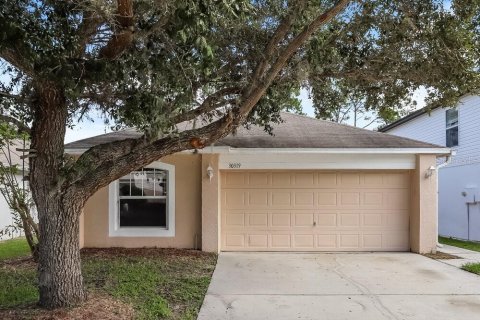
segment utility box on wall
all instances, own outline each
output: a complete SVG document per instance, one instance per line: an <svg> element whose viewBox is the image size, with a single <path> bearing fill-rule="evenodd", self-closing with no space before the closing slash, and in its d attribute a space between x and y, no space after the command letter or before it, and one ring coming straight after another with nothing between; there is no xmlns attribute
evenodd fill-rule
<svg viewBox="0 0 480 320"><path fill-rule="evenodd" d="M466 205L467 217L467 240L480 241L480 228L477 227L480 226L480 190L476 184L469 184L465 186L465 190L461 193L463 194Z"/></svg>
<svg viewBox="0 0 480 320"><path fill-rule="evenodd" d="M464 191L462 193L463 197L464 196L466 204L467 203L480 203L480 192L478 186L473 184L471 184L466 186Z"/></svg>

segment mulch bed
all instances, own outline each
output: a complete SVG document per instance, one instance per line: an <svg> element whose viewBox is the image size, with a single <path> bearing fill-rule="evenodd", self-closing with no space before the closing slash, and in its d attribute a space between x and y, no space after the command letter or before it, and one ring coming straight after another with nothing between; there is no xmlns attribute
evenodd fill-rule
<svg viewBox="0 0 480 320"><path fill-rule="evenodd" d="M24 257L20 258L17 258L4 260L0 261L0 267L4 267L23 268L28 268L30 267L35 268L36 264L32 257Z"/></svg>
<svg viewBox="0 0 480 320"><path fill-rule="evenodd" d="M112 320L116 319L121 320L134 319L135 313L133 309L130 305L121 302L105 295L91 294L85 303L78 307L68 308L53 310L47 310L41 309L35 305L32 305L20 308L5 310L0 310L0 319L9 320L29 319L42 320L86 320L97 319Z"/></svg>
<svg viewBox="0 0 480 320"><path fill-rule="evenodd" d="M187 249L163 248L126 248L114 247L112 248L85 248L81 250L82 257L97 257L106 258L129 257L159 257L167 259L174 259L180 257L185 257L189 258L202 257L212 255L212 253L204 252L199 250Z"/></svg>
<svg viewBox="0 0 480 320"><path fill-rule="evenodd" d="M129 257L159 257L166 258L187 257L191 258L200 257L208 255L212 255L212 253L204 252L199 250L187 249L163 248L126 248L114 247L112 248L87 248L81 249L81 256L87 258L93 257L106 258ZM36 264L32 258L33 257L24 257L20 258L10 259L0 261L0 267L4 266L17 267L36 267Z"/></svg>

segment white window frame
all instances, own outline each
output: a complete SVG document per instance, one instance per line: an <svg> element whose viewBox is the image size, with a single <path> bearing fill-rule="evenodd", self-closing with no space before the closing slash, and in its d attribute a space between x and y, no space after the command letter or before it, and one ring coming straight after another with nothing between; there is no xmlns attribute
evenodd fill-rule
<svg viewBox="0 0 480 320"><path fill-rule="evenodd" d="M445 111L445 128L446 126L445 133L446 135L445 144L447 147L447 139L448 135L447 133L449 129L452 129L457 128L457 144L455 145L449 146L450 148L454 148L459 146L460 139L459 138L459 114L458 109L449 109ZM448 122L448 115L449 111L456 111L457 115L457 122L452 125L448 125L447 120Z"/></svg>
<svg viewBox="0 0 480 320"><path fill-rule="evenodd" d="M143 168L152 168L164 170L168 172L167 187L167 215L166 219L167 223L167 227L120 227L119 210L119 180L112 182L109 186L109 237L175 237L175 166L157 161Z"/></svg>

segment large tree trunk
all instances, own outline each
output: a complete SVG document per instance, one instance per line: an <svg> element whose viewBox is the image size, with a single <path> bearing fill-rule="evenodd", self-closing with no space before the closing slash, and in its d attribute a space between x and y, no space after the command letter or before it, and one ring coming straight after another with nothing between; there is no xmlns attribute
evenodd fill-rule
<svg viewBox="0 0 480 320"><path fill-rule="evenodd" d="M39 304L44 307L51 309L79 304L86 298L81 271L81 263L79 249L79 216L84 202L75 196L75 191L63 178L64 142L68 113L66 102L62 89L51 83L42 83L35 86L36 97L34 105L35 115L32 130L32 141L31 148L35 150L35 155L31 160L30 183L33 198L37 206L39 222L40 239L38 272L40 299Z"/></svg>
<svg viewBox="0 0 480 320"><path fill-rule="evenodd" d="M70 199L60 196L57 198L50 198L38 206L41 240L40 245L38 270L40 301L40 305L50 309L59 307L70 306L78 304L85 300L86 296L83 285L83 280L81 270L81 263L79 245L79 215L81 208Z"/></svg>

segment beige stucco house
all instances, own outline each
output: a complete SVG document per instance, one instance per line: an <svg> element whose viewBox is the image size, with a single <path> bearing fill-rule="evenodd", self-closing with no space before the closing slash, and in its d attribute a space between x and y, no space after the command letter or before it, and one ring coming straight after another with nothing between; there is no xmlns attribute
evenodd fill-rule
<svg viewBox="0 0 480 320"><path fill-rule="evenodd" d="M296 115L285 113L281 117L286 121L273 127L273 135L266 134L262 128L240 129L236 135L228 136L215 145L196 152L188 151L165 157L114 182L97 192L86 204L81 220L81 247L161 247L194 248L215 252L224 251L410 251L423 253L435 251L437 242L437 187L436 158L450 153L449 149L431 144ZM132 130L123 130L71 143L66 146L68 154L80 154L93 145L140 135Z"/></svg>

